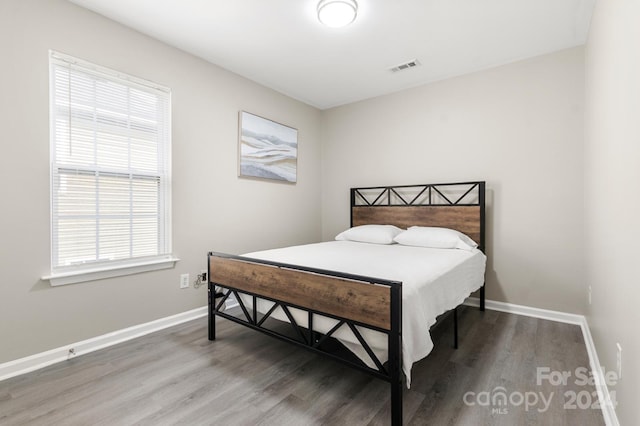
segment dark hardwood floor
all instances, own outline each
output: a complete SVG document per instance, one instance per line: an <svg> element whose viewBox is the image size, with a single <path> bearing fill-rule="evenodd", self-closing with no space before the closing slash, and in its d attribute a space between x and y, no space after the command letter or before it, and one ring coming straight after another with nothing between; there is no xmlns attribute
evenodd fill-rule
<svg viewBox="0 0 640 426"><path fill-rule="evenodd" d="M0 425L11 425L375 425L389 424L389 385L384 382L330 360L227 321L218 319L217 341L207 341L206 319L203 318L86 355L25 375L0 382ZM595 388L577 381L576 369L590 367L580 328L576 326L491 311L480 312L475 308L464 307L459 310L460 348L452 349L452 324L448 319L433 332L436 347L428 357L414 365L411 389L404 392L404 421L411 425L603 425L600 409L584 408L586 402L595 402ZM547 372L571 372L571 377L561 383L542 378L537 369Z"/></svg>

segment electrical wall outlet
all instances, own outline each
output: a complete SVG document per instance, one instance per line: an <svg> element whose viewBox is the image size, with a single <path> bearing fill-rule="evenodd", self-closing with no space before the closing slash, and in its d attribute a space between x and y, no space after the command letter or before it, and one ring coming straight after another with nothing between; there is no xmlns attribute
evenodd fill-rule
<svg viewBox="0 0 640 426"><path fill-rule="evenodd" d="M200 272L200 279L202 283L207 283L207 271L206 269L202 269Z"/></svg>
<svg viewBox="0 0 640 426"><path fill-rule="evenodd" d="M189 286L189 274L187 273L185 274L181 274L180 277L180 287L181 289L188 288Z"/></svg>
<svg viewBox="0 0 640 426"><path fill-rule="evenodd" d="M592 288L589 284L588 289L588 302L590 306L592 303Z"/></svg>
<svg viewBox="0 0 640 426"><path fill-rule="evenodd" d="M616 343L617 349L617 358L616 356L617 362L617 370L618 380L621 379L622 373L622 349L620 343Z"/></svg>

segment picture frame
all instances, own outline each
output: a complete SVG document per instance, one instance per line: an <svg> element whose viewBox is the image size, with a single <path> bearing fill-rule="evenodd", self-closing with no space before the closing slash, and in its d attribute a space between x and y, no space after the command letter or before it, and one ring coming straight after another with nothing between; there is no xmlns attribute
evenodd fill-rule
<svg viewBox="0 0 640 426"><path fill-rule="evenodd" d="M245 111L239 111L238 173L239 177L247 178L272 180L295 184L297 180L297 164L298 130L280 123Z"/></svg>

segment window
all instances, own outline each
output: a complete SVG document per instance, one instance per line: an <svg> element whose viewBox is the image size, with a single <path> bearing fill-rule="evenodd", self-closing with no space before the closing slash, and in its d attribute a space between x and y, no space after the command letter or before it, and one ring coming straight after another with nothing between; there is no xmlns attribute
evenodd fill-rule
<svg viewBox="0 0 640 426"><path fill-rule="evenodd" d="M174 259L171 254L170 191L170 91L158 85L55 52L50 52L51 186L51 233L52 255L51 276L46 278L56 285L173 266Z"/></svg>

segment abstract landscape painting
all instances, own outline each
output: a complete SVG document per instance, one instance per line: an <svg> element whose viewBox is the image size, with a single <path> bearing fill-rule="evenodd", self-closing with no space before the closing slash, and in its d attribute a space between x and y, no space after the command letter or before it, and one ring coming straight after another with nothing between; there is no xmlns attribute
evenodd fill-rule
<svg viewBox="0 0 640 426"><path fill-rule="evenodd" d="M297 179L297 130L241 110L240 115L240 159L239 174L243 177L263 178L295 183Z"/></svg>

